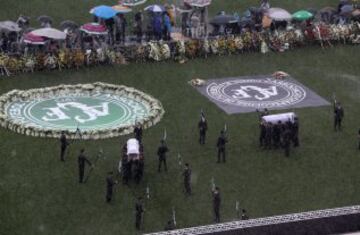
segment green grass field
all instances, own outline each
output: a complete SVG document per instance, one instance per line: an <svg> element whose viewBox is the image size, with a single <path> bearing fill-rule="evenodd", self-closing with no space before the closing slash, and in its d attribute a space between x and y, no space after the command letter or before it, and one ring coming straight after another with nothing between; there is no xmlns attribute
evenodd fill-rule
<svg viewBox="0 0 360 235"><path fill-rule="evenodd" d="M100 81L131 86L150 94L159 99L167 112L159 124L145 131L144 138L146 159L144 181L138 186L125 187L121 185L116 187L114 204L110 205L105 204L105 178L108 171L116 168L120 155L120 147L128 137L92 142L77 142L70 148L70 156L65 164L59 161L59 145L57 140L26 137L0 128L1 149L0 166L0 234L135 234L134 197L144 194L146 186L150 187L151 199L145 202L144 232L162 231L167 220L171 218L171 208L176 207L178 228L208 224L213 221L210 189L213 176L222 193L222 222L236 219L235 202L239 200L241 208L246 208L251 218L360 204L360 181L359 177L360 153L357 149L357 131L360 126L360 47L339 45L333 48L324 50L319 47L310 47L279 54L250 54L194 60L182 65L171 62L161 63L131 64L127 66L103 67L57 72L41 72L0 79L0 94L13 89L25 89L63 84L73 84ZM340 133L333 132L332 107L297 109L301 121L300 134L301 147L292 152L290 158L285 158L282 151L261 151L258 147L258 116L254 113L228 116L187 84L190 79L197 77L204 79L259 74L269 74L277 70L287 71L296 79L330 101L334 92L343 104L345 111L344 130ZM92 18L86 13L91 6L112 1L87 1L3 0L0 15L1 19L16 18L21 12L34 16L44 14L52 15L57 21L70 18L80 22L85 22ZM79 186L76 155L81 146L86 148L90 159L94 159L99 147L103 148L107 159L99 161L88 183ZM178 152L192 165L194 195L188 199L183 196L181 170L176 161ZM157 161L156 150L165 127L168 133L168 145L171 151L168 159L169 173L157 173ZM228 163L216 165L216 137L226 121L229 130ZM319 0L315 3L309 0L279 1L271 3L293 10L308 7L317 7L334 4L338 1ZM201 107L205 110L209 124L208 142L204 147L198 145L197 123ZM215 0L211 11L241 9L257 4L257 1L229 1Z"/></svg>

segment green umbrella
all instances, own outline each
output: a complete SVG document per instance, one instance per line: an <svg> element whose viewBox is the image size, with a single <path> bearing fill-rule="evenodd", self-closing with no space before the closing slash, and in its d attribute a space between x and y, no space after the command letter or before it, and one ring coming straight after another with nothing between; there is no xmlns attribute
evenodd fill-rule
<svg viewBox="0 0 360 235"><path fill-rule="evenodd" d="M301 10L296 12L292 15L293 19L301 21L306 20L313 17L313 14L310 12L305 10Z"/></svg>

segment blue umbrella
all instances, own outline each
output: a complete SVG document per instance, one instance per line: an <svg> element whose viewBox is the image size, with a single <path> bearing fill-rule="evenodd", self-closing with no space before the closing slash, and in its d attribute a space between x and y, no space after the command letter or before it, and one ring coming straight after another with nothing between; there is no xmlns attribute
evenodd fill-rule
<svg viewBox="0 0 360 235"><path fill-rule="evenodd" d="M118 12L116 10L109 6L102 5L100 6L95 7L90 10L90 13L100 18L107 19L109 19L115 16Z"/></svg>

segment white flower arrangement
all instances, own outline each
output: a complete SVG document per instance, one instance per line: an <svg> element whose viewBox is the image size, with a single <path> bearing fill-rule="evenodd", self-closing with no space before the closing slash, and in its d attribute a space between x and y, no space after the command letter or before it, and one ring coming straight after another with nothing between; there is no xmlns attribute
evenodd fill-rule
<svg viewBox="0 0 360 235"><path fill-rule="evenodd" d="M93 95L101 92L105 92L114 95L126 96L136 101L145 103L146 106L150 108L149 115L138 122L142 124L144 129L156 124L161 120L165 112L160 101L151 96L133 88L120 85L116 85L99 82L91 84L62 85L51 87L32 89L26 91L18 90L13 90L0 96L0 126L8 129L20 134L24 134L30 136L48 138L59 138L61 134L60 130L44 128L25 123L20 122L9 117L6 112L7 108L12 102L28 100L42 99L61 95L74 94L85 94ZM87 140L93 140L111 138L129 134L133 132L135 123L131 124L118 126L111 128L87 131L82 131L81 136L82 139ZM74 131L65 131L69 139L81 138L74 129Z"/></svg>

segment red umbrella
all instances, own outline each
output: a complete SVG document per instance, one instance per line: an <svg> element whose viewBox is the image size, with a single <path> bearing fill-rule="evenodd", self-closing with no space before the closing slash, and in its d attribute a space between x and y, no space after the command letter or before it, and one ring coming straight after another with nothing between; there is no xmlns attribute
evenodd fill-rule
<svg viewBox="0 0 360 235"><path fill-rule="evenodd" d="M45 43L45 39L43 37L35 35L31 33L26 33L28 34L25 34L24 38L24 42L28 44L37 45L44 45Z"/></svg>
<svg viewBox="0 0 360 235"><path fill-rule="evenodd" d="M103 25L96 23L87 23L80 27L80 30L86 33L93 35L106 35L108 33L106 27Z"/></svg>

